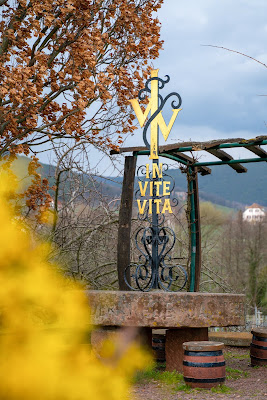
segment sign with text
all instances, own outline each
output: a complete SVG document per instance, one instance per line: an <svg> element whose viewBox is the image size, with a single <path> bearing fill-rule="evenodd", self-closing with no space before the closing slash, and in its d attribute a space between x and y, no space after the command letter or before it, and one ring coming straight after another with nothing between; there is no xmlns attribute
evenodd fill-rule
<svg viewBox="0 0 267 400"><path fill-rule="evenodd" d="M147 207L148 211L148 214L152 214L153 204L157 205L156 206L156 214L165 214L165 212L173 213L170 202L170 198L163 198L171 195L171 181L167 181L163 180L163 170L162 163L158 165L154 163L152 165L152 171L149 170L150 165L146 163L146 171L145 180L140 180L138 181L140 197L144 199L137 199L138 208L139 214L144 214ZM149 196L149 199L145 198ZM151 178L151 173L152 175L152 181Z"/></svg>
<svg viewBox="0 0 267 400"><path fill-rule="evenodd" d="M180 111L181 99L180 95L176 93L170 93L164 100L159 93L159 89L163 88L165 84L169 82L169 76L165 81L159 78L158 77L158 69L151 71L151 89L147 85L138 97L142 99L142 95L146 92L151 93L151 97L148 99L148 103L144 112L142 110L137 99L130 100L131 103L137 117L139 123L142 128L150 112L151 115L144 129L144 140L146 145L150 150L150 159L157 160L158 158L158 130L160 130L166 142L168 137L177 116ZM174 95L178 98L178 104L177 106L173 100L172 105L172 113L173 113L168 125L167 126L162 115L162 110L167 100ZM149 124L151 126L150 145L148 143L146 137L146 132Z"/></svg>
<svg viewBox="0 0 267 400"><path fill-rule="evenodd" d="M178 206L178 200L173 198L174 180L171 174L167 174L168 164L159 163L159 132L161 132L166 142L168 137L179 112L182 101L178 93L172 92L164 98L159 92L170 79L167 75L164 80L158 77L158 69L151 71L151 78L146 81L145 88L139 91L138 98L130 101L140 125L143 129L143 140L150 154L151 165L147 163L139 167L137 171L138 185L135 195L138 209L138 216L141 221L146 221L149 225L138 229L135 235L136 246L140 253L139 262L130 264L125 270L124 278L126 283L131 290L149 291L153 289L162 289L168 291L182 290L185 286L187 279L187 274L183 266L171 264L171 251L173 251L176 239L174 231L169 223L164 227L165 216L173 214L173 207ZM167 125L162 114L163 107L172 96L176 98L171 101L172 115ZM141 108L139 101L145 100L147 96L146 108ZM147 138L150 127L150 144Z"/></svg>

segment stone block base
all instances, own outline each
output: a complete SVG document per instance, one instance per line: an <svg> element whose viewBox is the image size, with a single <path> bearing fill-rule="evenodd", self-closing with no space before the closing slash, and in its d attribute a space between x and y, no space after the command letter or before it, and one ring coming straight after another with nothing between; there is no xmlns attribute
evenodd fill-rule
<svg viewBox="0 0 267 400"><path fill-rule="evenodd" d="M165 347L166 357L166 371L177 371L181 373L183 372L183 354L184 356L183 344L184 342L195 341L208 341L208 328L183 328L179 329L168 329L166 333L166 343Z"/></svg>
<svg viewBox="0 0 267 400"><path fill-rule="evenodd" d="M147 350L151 352L152 342L152 328L141 328L131 327L123 328L111 326L106 327L98 327L92 331L91 336L91 345L94 350L100 355L102 346L104 341L110 339L114 340L119 346L122 341L128 342L134 341L138 343Z"/></svg>
<svg viewBox="0 0 267 400"><path fill-rule="evenodd" d="M86 291L91 309L93 325L104 326L128 326L172 329L189 327L198 328L216 326L221 326L244 325L244 295L213 293L164 292L159 290L147 293L127 291Z"/></svg>
<svg viewBox="0 0 267 400"><path fill-rule="evenodd" d="M219 342L223 342L224 344L228 346L245 347L249 347L251 343L252 339L252 334L248 332L209 332L209 339L213 341Z"/></svg>

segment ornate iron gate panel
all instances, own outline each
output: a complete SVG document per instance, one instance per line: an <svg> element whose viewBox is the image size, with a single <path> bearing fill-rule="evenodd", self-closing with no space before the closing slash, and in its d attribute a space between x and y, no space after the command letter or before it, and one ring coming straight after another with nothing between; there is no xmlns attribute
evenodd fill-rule
<svg viewBox="0 0 267 400"><path fill-rule="evenodd" d="M158 70L152 70L151 78L147 80L144 89L140 90L138 98L131 101L133 107L141 127L143 126L150 111L151 115L144 126L143 139L146 146L150 151L150 158L152 162L152 171L149 164L140 166L137 171L138 185L135 195L138 207L138 218L147 225L137 230L135 237L136 246L140 253L139 262L128 266L125 271L124 278L126 283L131 290L149 291L153 289L162 289L166 291L179 291L185 287L187 280L186 270L180 265L173 264L170 253L174 247L176 239L174 230L166 224L165 214L173 213L172 208L178 206L178 200L172 196L175 184L174 180L168 173L168 165L159 163L158 150L159 128L165 140L167 139L174 122L179 112L182 101L178 93L172 92L164 98L158 92L171 80L167 75L164 80L158 77ZM166 102L173 97L171 104L173 113L170 121L167 126L161 113ZM144 114L138 102L144 100L150 93L151 94ZM151 129L150 144L147 139L149 125ZM128 280L127 276L131 276L131 284Z"/></svg>

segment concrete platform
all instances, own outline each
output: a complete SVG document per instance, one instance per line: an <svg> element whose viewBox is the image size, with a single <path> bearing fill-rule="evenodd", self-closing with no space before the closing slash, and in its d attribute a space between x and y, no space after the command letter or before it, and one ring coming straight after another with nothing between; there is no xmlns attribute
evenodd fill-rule
<svg viewBox="0 0 267 400"><path fill-rule="evenodd" d="M184 292L180 293L157 291L149 292L117 291L86 291L91 308L92 314L92 322L94 325L111 326L129 326L159 328L182 328L186 327L199 328L217 326L223 326L244 325L244 303L245 295L229 294L195 293Z"/></svg>

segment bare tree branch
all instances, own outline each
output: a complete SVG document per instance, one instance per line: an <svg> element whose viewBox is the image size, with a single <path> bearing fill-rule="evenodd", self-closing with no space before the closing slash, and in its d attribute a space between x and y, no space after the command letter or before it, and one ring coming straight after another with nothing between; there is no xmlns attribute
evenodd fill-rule
<svg viewBox="0 0 267 400"><path fill-rule="evenodd" d="M212 45L202 45L200 46L212 47L222 49L239 54L250 59L251 59L256 62L260 64L266 68L267 68L267 65L264 63L254 58L253 57L238 51L231 49L220 46Z"/></svg>

